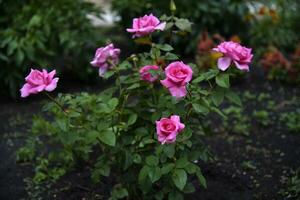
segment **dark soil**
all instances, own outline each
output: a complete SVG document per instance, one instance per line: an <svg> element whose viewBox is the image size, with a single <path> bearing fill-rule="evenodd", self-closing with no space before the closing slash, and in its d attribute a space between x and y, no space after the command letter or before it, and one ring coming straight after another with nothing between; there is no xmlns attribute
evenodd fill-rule
<svg viewBox="0 0 300 200"><path fill-rule="evenodd" d="M300 133L293 133L288 130L283 122L279 120L280 114L295 111L299 106L300 89L289 85L284 85L274 82L266 81L258 69L233 84L233 88L241 94L248 91L253 95L255 99L243 98L245 105L245 114L249 119L249 136L227 131L222 127L221 122L212 120L211 124L215 131L205 138L204 142L209 146L216 160L206 163L199 163L207 180L207 189L197 187L197 191L193 195L188 195L187 199L220 200L266 200L285 199L278 192L286 189L287 180L293 170L300 166ZM0 170L0 199L7 200L28 199L26 189L29 185L23 180L33 174L33 168L30 163L24 164L16 163L16 150L24 144L26 136L30 133L31 116L39 113L42 106L43 97L35 96L16 102L10 102L3 100L0 106L0 157L1 161ZM110 180L104 180L105 184L100 187L91 185L88 170L82 168L69 173L52 188L51 192L36 187L39 192L46 192L52 195L46 199L103 199L105 194L109 193ZM99 91L100 87L90 87L72 83L58 89L63 92L70 91L82 91L82 87L86 91ZM253 110L268 110L269 118L268 125L262 125L259 119L252 118ZM269 101L274 101L275 105L272 109L267 107ZM260 93L269 94L267 97L261 98Z"/></svg>

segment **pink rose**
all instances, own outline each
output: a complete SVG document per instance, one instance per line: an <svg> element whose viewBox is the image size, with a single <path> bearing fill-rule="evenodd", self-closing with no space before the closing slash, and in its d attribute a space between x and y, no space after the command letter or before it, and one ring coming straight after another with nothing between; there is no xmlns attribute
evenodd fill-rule
<svg viewBox="0 0 300 200"><path fill-rule="evenodd" d="M90 62L92 66L100 68L99 69L99 76L103 77L104 73L106 72L108 68L112 68L113 67L112 64L108 63L108 61L109 61L115 65L118 64L119 60L120 49L116 48L115 49L113 44L109 44L109 45L97 49L93 61Z"/></svg>
<svg viewBox="0 0 300 200"><path fill-rule="evenodd" d="M177 61L177 62L170 63L166 68L165 71L166 79L162 80L161 79L161 84L168 88L172 96L179 98L186 96L187 91L186 90L186 85L192 78L192 76L193 72L190 66L186 65L182 62Z"/></svg>
<svg viewBox="0 0 300 200"><path fill-rule="evenodd" d="M152 14L148 15L150 16L146 15L145 16L138 18L134 18L132 28L125 29L128 31L126 32L134 33L133 38L136 37L141 37L149 34L155 31L155 30L159 30L163 31L165 29L166 23L167 22L160 23L160 20Z"/></svg>
<svg viewBox="0 0 300 200"><path fill-rule="evenodd" d="M215 51L223 54L223 57L219 58L218 61L218 68L223 71L225 71L230 65L232 61L233 61L237 68L244 71L249 71L249 65L253 56L253 54L251 54L252 49L241 46L239 43L235 43L235 42L230 41L228 42L223 42L216 47L218 48L213 48L213 51Z"/></svg>
<svg viewBox="0 0 300 200"><path fill-rule="evenodd" d="M157 75L155 76L154 76L148 71L151 70L158 70L160 69L159 66L152 65L148 65L143 67L139 70L141 80L148 81L148 82L152 82L156 81L158 77Z"/></svg>
<svg viewBox="0 0 300 200"><path fill-rule="evenodd" d="M169 118L163 118L159 120L161 121L156 121L156 128L158 137L158 141L162 144L168 143L172 143L176 141L176 137L185 127L186 126L182 123L180 123L180 117L176 115L173 115Z"/></svg>
<svg viewBox="0 0 300 200"><path fill-rule="evenodd" d="M57 81L58 83L59 78L54 78L55 74L56 74L56 70L54 70L49 73L44 69L42 71L31 69L31 71L29 75L25 78L26 82L20 91L21 93L21 97L26 97L30 95L31 94L35 94L40 92L44 90L49 91L49 92L54 90L57 86Z"/></svg>

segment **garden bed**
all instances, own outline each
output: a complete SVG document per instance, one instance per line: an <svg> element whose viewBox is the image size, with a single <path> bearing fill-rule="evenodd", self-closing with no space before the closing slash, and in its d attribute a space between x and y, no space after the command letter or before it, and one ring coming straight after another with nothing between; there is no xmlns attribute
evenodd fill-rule
<svg viewBox="0 0 300 200"><path fill-rule="evenodd" d="M205 137L205 141L214 156L214 160L207 163L199 163L207 182L207 189L198 187L196 192L188 197L188 199L203 199L207 200L236 199L258 199L262 200L277 199L284 199L279 192L288 190L287 181L292 174L292 170L296 170L300 165L299 159L300 155L300 134L289 131L281 114L295 112L299 105L297 98L300 94L299 88L274 82L265 81L259 69L253 69L245 78L233 84L233 89L240 93L244 103L244 109L242 113L247 119L243 121L247 130L244 134L230 131L231 127L224 127L220 119L214 120L214 116L210 121L212 132ZM30 163L16 164L16 150L23 145L31 124L31 117L40 112L43 99L35 97L16 103L2 101L0 108L0 124L1 138L0 142L1 162L0 199L25 199L29 190L31 197L41 195L47 199L106 199L109 193L112 180L106 179L103 185L91 185L90 176L87 169L89 167L84 165L66 175L48 190L46 185L42 188L34 188L30 186L30 182L23 181L34 173ZM71 84L64 84L63 91L76 91L78 86L82 92L82 87L71 82ZM84 87L88 91L98 91L102 89L94 87ZM261 111L268 114L260 115Z"/></svg>

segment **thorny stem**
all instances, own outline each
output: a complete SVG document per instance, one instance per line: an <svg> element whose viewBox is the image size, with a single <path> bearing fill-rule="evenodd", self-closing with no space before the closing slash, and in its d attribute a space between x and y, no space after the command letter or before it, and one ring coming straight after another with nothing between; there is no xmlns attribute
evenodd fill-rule
<svg viewBox="0 0 300 200"><path fill-rule="evenodd" d="M46 92L43 93L53 102L66 114L68 114L68 112L64 109L62 105L50 95Z"/></svg>

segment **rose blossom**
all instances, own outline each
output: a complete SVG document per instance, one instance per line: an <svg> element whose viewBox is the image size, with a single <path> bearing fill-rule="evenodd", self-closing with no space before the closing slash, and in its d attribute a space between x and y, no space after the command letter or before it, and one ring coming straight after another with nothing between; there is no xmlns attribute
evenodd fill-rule
<svg viewBox="0 0 300 200"><path fill-rule="evenodd" d="M97 49L93 61L90 62L92 66L100 68L99 69L99 76L103 77L104 73L106 72L108 68L112 68L112 63L115 65L118 64L119 60L120 49L116 48L114 48L114 46L112 43L104 47L102 47ZM111 63L109 63L108 61L112 62Z"/></svg>
<svg viewBox="0 0 300 200"><path fill-rule="evenodd" d="M159 120L161 121L156 121L156 128L158 137L158 141L162 144L168 143L172 143L176 141L176 137L185 127L186 126L182 123L180 123L180 117L176 115L172 115L170 118L163 118Z"/></svg>
<svg viewBox="0 0 300 200"><path fill-rule="evenodd" d="M148 65L143 67L139 70L141 80L148 81L148 82L152 82L156 81L158 77L157 75L154 76L148 71L153 70L158 70L160 69L159 66L152 65Z"/></svg>
<svg viewBox="0 0 300 200"><path fill-rule="evenodd" d="M155 30L159 30L163 31L165 29L166 23L167 22L160 23L160 20L152 14L148 15L150 16L146 15L142 17L136 18L133 19L133 23L132 28L126 28L127 32L134 33L133 38L136 37L141 37L149 34L155 31Z"/></svg>
<svg viewBox="0 0 300 200"><path fill-rule="evenodd" d="M59 78L54 78L55 74L56 74L56 70L54 70L49 73L44 69L42 71L31 69L31 71L29 75L25 78L26 83L24 85L20 90L21 94L21 97L26 97L30 95L31 94L35 94L40 92L44 90L49 91L49 92L54 90L57 86L57 81L58 83Z"/></svg>
<svg viewBox="0 0 300 200"><path fill-rule="evenodd" d="M216 47L218 48L213 48L213 51L215 51L223 54L223 57L219 58L218 61L218 68L223 71L225 71L230 65L232 61L233 61L237 68L244 71L249 71L249 65L253 56L253 54L251 54L252 49L242 46L238 43L237 43L231 41L227 42L223 42Z"/></svg>
<svg viewBox="0 0 300 200"><path fill-rule="evenodd" d="M162 80L161 79L161 84L168 88L172 96L177 97L175 98L180 98L185 96L187 92L186 89L186 85L192 78L193 71L192 70L190 66L186 65L182 62L177 61L177 62L170 63L166 68L165 71L166 79Z"/></svg>

